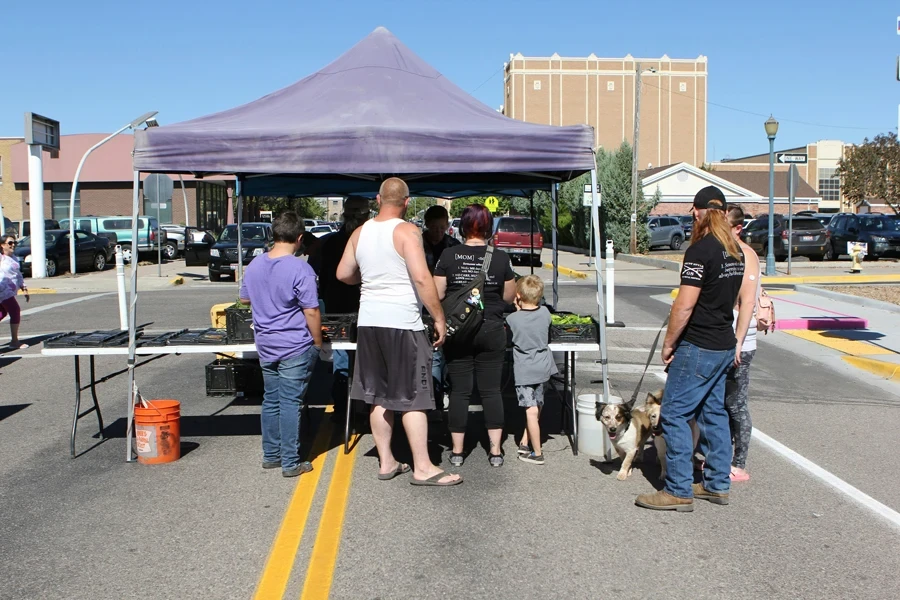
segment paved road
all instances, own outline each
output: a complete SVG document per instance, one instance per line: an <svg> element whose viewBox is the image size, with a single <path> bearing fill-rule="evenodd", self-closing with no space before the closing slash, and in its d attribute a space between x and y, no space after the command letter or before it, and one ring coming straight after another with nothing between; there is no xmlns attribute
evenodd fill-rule
<svg viewBox="0 0 900 600"><path fill-rule="evenodd" d="M545 414L548 464L541 469L514 460L512 439L506 439L507 464L500 470L487 466L479 412L471 413L470 455L461 470L467 482L454 489L418 489L401 479L379 482L371 436L363 436L351 455L339 454L331 422L322 409L312 407L303 431L318 471L297 481L260 469L258 399L206 398L202 370L212 356L170 357L149 362L138 368L138 381L146 397L175 397L183 402L182 432L186 455L175 464L153 467L124 463L125 375L116 375L98 387L110 440L95 447L91 417L81 420L76 461L68 458L72 376L70 360L37 358L37 347L0 355L0 502L0 555L4 598L164 598L244 598L275 589L274 597L390 598L645 597L698 598L888 598L900 596L899 529L858 502L861 492L900 512L892 451L900 418L899 388L843 364L833 351L779 333L762 340L754 366L751 402L756 428L852 486L848 496L757 440L750 450L751 483L736 486L728 508L700 503L692 514L659 514L634 508L633 496L657 486L657 467L649 464L625 482L614 480L614 466L571 454L568 437L559 434L560 408L550 399ZM616 314L628 327L609 330L611 385L619 395L630 396L666 311L670 286L619 287ZM24 317L23 334L113 327L117 322L115 296L57 294L33 298L28 308L45 308ZM234 299L233 285L187 287L141 294L138 321L160 329L207 326L209 305ZM594 285L562 278L560 308L581 312L592 310ZM578 393L599 389L595 355L579 355ZM311 405L325 404L329 391L327 371L321 370L309 395ZM446 438L435 427L431 447L446 468ZM116 373L124 367L122 359L98 360L98 374ZM643 389L663 384L655 360ZM510 427L517 432L522 422L510 406Z"/></svg>

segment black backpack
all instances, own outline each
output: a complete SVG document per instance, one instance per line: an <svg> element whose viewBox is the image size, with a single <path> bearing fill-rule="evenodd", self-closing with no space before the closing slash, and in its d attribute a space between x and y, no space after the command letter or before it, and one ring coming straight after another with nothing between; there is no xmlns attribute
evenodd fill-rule
<svg viewBox="0 0 900 600"><path fill-rule="evenodd" d="M472 281L458 290L447 294L441 303L445 316L447 327L446 344L458 345L471 341L479 329L484 319L484 288L492 257L493 250L492 246L487 246L483 263L481 270Z"/></svg>

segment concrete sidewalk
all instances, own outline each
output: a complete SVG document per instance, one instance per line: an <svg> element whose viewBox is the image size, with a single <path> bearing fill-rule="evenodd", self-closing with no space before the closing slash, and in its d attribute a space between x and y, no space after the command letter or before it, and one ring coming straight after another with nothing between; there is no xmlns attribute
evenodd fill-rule
<svg viewBox="0 0 900 600"><path fill-rule="evenodd" d="M614 260L615 285L639 285L643 286L664 285L678 285L679 277L677 272L653 266L618 260ZM596 261L590 257L591 264L587 265L590 258L584 255L560 250L558 254L560 275L595 282L596 272ZM545 248L542 254L543 265L545 269L552 270L553 266L552 257L552 250ZM601 275L605 282L607 276L605 260L600 259Z"/></svg>

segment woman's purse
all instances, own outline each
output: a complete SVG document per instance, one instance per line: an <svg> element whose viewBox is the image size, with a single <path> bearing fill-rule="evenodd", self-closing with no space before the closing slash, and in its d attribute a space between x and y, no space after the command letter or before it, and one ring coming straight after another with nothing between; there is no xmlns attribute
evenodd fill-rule
<svg viewBox="0 0 900 600"><path fill-rule="evenodd" d="M477 333L484 319L484 288L492 259L493 247L487 246L482 268L472 281L453 292L447 294L441 303L447 325L447 331L445 344L454 345L463 344L471 341Z"/></svg>

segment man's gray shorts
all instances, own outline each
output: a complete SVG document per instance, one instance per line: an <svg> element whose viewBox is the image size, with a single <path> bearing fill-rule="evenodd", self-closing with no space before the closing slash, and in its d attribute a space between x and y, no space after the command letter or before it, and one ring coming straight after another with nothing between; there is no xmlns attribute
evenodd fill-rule
<svg viewBox="0 0 900 600"><path fill-rule="evenodd" d="M542 407L544 403L544 384L536 384L530 385L516 386L516 393L519 407Z"/></svg>

